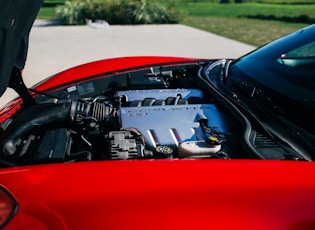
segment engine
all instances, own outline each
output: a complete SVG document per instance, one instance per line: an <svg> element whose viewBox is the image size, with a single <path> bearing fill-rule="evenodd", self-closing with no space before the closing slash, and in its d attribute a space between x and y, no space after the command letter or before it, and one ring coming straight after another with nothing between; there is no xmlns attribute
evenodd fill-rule
<svg viewBox="0 0 315 230"><path fill-rule="evenodd" d="M94 98L60 100L55 104L46 103L35 106L24 112L10 124L7 134L2 137L4 158L16 164L31 164L94 160L158 159L169 158L231 158L226 143L233 139L231 123L224 113L204 95L200 89L182 89L160 89L116 91L110 96Z"/></svg>
<svg viewBox="0 0 315 230"><path fill-rule="evenodd" d="M226 90L221 82L220 67L213 61L185 64L171 64L124 70L118 72L89 77L81 81L72 83L42 92L35 92L33 104L23 107L12 116L0 124L0 164L7 166L84 161L154 159L193 159L197 158L212 159L246 159L250 158L267 159L304 159L293 151L289 151L285 145L279 144L270 131L266 129L247 107L237 101L230 92ZM214 68L211 75L207 76L209 67ZM234 100L228 100L231 95Z"/></svg>
<svg viewBox="0 0 315 230"><path fill-rule="evenodd" d="M103 160L167 159L206 158L220 158L227 159L248 157L244 153L240 138L242 131L240 124L209 92L202 81L198 82L198 73L200 65L190 65L147 68L98 78L57 89L48 94L39 94L36 98L36 104L18 112L12 118L1 124L2 132L0 136L1 150L0 159L13 165L23 165L64 162Z"/></svg>

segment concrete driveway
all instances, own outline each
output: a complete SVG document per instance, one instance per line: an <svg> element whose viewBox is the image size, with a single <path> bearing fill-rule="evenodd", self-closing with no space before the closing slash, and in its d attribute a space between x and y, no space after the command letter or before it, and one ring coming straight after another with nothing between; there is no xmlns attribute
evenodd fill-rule
<svg viewBox="0 0 315 230"><path fill-rule="evenodd" d="M68 26L48 25L46 21L36 21L32 29L30 36L30 42L28 55L25 69L23 73L25 84L29 87L42 80L56 73L71 67L96 60L124 56L132 56L145 55L197 57L200 58L236 58L254 49L255 47L229 39L184 25L149 25L127 26L105 26L100 28L96 28L91 26ZM8 89L0 100L0 106L2 106L10 100L17 96L13 90Z"/></svg>

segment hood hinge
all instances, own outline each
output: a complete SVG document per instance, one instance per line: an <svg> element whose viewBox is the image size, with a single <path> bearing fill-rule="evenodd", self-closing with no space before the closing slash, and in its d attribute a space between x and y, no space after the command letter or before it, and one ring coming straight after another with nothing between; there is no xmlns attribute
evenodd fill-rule
<svg viewBox="0 0 315 230"><path fill-rule="evenodd" d="M13 67L10 78L9 84L8 86L16 91L21 97L23 102L22 107L25 108L26 108L31 105L35 104L34 101L34 100L31 95L25 84L24 84L21 72L22 71L15 67Z"/></svg>

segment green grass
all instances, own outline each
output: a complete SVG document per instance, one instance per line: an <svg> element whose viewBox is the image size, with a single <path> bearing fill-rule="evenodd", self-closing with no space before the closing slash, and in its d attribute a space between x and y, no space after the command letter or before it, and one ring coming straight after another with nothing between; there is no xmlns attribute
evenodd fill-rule
<svg viewBox="0 0 315 230"><path fill-rule="evenodd" d="M173 3L183 14L181 21L181 23L233 39L256 46L260 46L291 32L309 25L305 23L292 23L280 21L263 20L244 18L240 18L240 16L249 15L263 15L267 16L271 14L279 18L284 16L289 17L297 17L301 15L306 15L310 18L315 18L315 4L273 4L251 3L233 4L235 3L225 4L213 3L200 0L201 1L173 1Z"/></svg>
<svg viewBox="0 0 315 230"><path fill-rule="evenodd" d="M314 0L243 0L243 3L260 3L277 4L314 4ZM173 0L173 2L199 2L216 3L220 3L221 0ZM230 3L234 3L234 0L229 0ZM167 2L170 0L161 0Z"/></svg>
<svg viewBox="0 0 315 230"><path fill-rule="evenodd" d="M315 4L307 5L299 5L277 4L271 4L253 3L231 4L224 4L201 2L187 2L185 3L177 3L176 6L190 16L209 16L235 18L242 15L255 15L259 14L266 15L274 15L279 17L286 16L292 16L307 15L315 19Z"/></svg>
<svg viewBox="0 0 315 230"><path fill-rule="evenodd" d="M188 16L187 18L183 19L181 23L226 37L256 46L260 46L269 42L284 35L306 26L308 24L294 23L288 23L276 21L264 21L256 19L236 18L212 17L206 17Z"/></svg>
<svg viewBox="0 0 315 230"><path fill-rule="evenodd" d="M66 1L64 0L44 0L44 2L41 8L37 17L39 19L45 19L49 20L54 19L55 9L56 6L61 5Z"/></svg>
<svg viewBox="0 0 315 230"><path fill-rule="evenodd" d="M181 12L182 17L180 23L194 27L246 43L257 46L262 45L284 35L308 25L304 23L293 23L278 21L250 19L248 18L240 18L240 16L273 15L279 18L284 16L289 17L297 17L303 15L307 15L310 19L315 19L315 0L261 0L257 1L253 0L243 0L243 4L234 4L234 0L230 0L230 4L219 4L220 0L159 0L168 5L174 5L177 10ZM45 7L45 4L40 11L38 18L43 19L54 19L54 7ZM45 0L46 5L50 6L64 2L66 0Z"/></svg>
<svg viewBox="0 0 315 230"><path fill-rule="evenodd" d="M54 11L55 11L54 7L42 7L39 12L39 13L37 17L39 19L45 19L50 20L54 19Z"/></svg>

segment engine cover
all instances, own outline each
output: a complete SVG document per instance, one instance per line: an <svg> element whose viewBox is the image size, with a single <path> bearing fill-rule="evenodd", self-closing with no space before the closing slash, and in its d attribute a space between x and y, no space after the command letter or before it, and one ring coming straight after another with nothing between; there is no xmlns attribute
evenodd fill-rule
<svg viewBox="0 0 315 230"><path fill-rule="evenodd" d="M177 148L182 142L188 142L205 141L205 134L201 128L198 120L203 119L207 119L207 126L221 132L228 132L223 113L213 104L190 104L186 103L178 104L159 103L158 105L147 105L147 103L130 103L130 105L134 105L136 106L121 107L119 113L120 113L121 125L122 129L131 130L135 130L145 137L147 143L152 149L158 146L172 146ZM176 89L172 90L169 89L163 90L150 91L150 96L146 90L128 91L122 91L118 92L118 96L123 96L127 99L147 101L148 96L153 100L161 100L170 101L170 97L178 97L183 101L190 101L190 98L199 98L202 102L203 96L202 91L195 89Z"/></svg>

